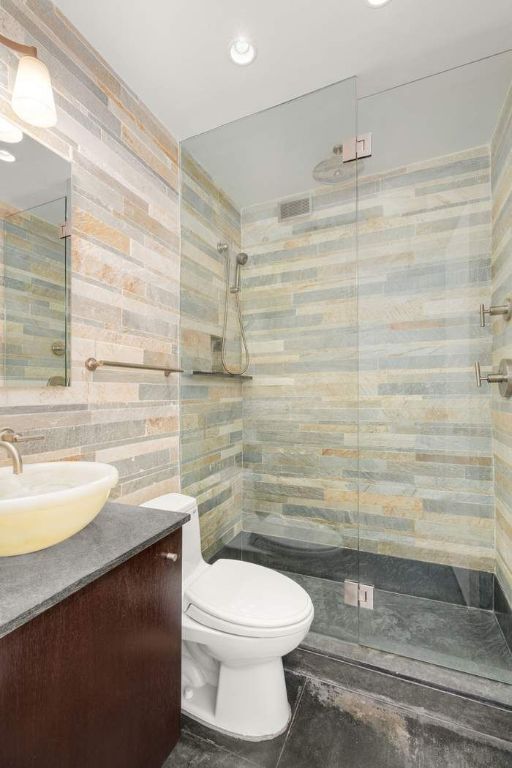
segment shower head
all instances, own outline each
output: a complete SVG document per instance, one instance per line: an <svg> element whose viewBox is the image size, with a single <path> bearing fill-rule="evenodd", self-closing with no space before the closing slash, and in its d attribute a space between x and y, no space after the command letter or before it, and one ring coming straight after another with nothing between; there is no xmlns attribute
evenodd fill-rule
<svg viewBox="0 0 512 768"><path fill-rule="evenodd" d="M343 144L333 146L332 155L327 159L320 162L314 167L312 175L315 180L321 183L334 184L339 183L353 177L355 170L355 163L345 163L343 159Z"/></svg>
<svg viewBox="0 0 512 768"><path fill-rule="evenodd" d="M235 278L235 282L231 289L231 293L239 293L241 289L241 266L247 265L248 258L248 254L243 252L237 253L236 261Z"/></svg>

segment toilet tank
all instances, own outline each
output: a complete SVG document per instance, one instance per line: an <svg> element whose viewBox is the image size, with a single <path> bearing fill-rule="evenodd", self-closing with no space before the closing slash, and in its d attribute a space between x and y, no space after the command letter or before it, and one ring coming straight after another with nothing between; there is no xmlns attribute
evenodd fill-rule
<svg viewBox="0 0 512 768"><path fill-rule="evenodd" d="M182 512L190 515L190 521L185 524L182 529L182 582L184 585L200 567L206 566L201 550L201 542L198 509L196 499L192 497L176 493L172 493L150 499L140 506L175 512Z"/></svg>

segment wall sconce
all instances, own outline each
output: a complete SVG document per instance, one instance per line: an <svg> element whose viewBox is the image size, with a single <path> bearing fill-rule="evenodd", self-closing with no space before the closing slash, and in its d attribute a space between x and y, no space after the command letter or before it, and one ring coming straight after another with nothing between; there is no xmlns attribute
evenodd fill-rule
<svg viewBox="0 0 512 768"><path fill-rule="evenodd" d="M0 34L0 43L13 50L23 54L18 63L18 68L11 103L14 112L23 120L31 125L39 127L52 127L56 125L57 118L53 92L50 76L46 65L37 58L37 48L18 43Z"/></svg>

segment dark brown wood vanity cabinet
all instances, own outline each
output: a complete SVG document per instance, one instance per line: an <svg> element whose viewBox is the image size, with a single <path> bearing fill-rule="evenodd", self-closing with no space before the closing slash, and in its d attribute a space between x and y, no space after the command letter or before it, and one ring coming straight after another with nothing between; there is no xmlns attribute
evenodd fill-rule
<svg viewBox="0 0 512 768"><path fill-rule="evenodd" d="M0 768L160 768L178 740L180 729L181 621L181 530L178 530L97 579L22 626L0 639ZM178 554L177 562L165 557L165 553Z"/></svg>

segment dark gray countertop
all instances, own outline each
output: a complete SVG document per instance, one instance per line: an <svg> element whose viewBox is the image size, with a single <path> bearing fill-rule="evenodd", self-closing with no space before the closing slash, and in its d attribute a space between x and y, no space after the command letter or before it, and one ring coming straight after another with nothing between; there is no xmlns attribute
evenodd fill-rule
<svg viewBox="0 0 512 768"><path fill-rule="evenodd" d="M0 638L12 631L149 546L181 527L190 518L186 514L109 502L88 526L64 542L35 553L10 557L0 557Z"/></svg>

